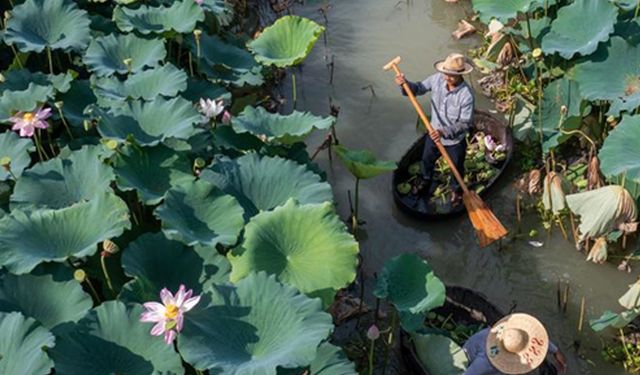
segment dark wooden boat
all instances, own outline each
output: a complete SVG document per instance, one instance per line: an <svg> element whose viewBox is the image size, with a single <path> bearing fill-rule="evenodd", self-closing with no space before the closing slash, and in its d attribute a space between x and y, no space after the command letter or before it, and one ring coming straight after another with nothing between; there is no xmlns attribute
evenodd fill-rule
<svg viewBox="0 0 640 375"><path fill-rule="evenodd" d="M397 188L398 184L406 181L411 177L408 172L409 166L421 160L425 139L422 135L408 150L398 163L398 167L394 172L392 180L392 186L394 201L401 210L416 218L424 220L440 219L461 214L466 210L461 201L453 205L449 202L426 200L419 195L407 194L401 194ZM502 174L513 156L513 139L511 130L507 123L486 111L477 110L474 114L474 127L472 134L480 131L491 136L506 147L506 158L495 165L499 170L491 179L484 184L484 188L479 194L484 197ZM478 187L471 184L469 188L474 190Z"/></svg>
<svg viewBox="0 0 640 375"><path fill-rule="evenodd" d="M454 286L446 286L447 299L444 305L433 312L443 316L451 316L452 321L458 322L469 326L474 325L482 324L490 327L506 315L492 304L481 294L466 288ZM401 330L401 353L407 367L414 375L429 375L429 372L423 366L418 358L415 347L410 338L409 334ZM557 375L557 371L554 365L545 360L534 374L545 375Z"/></svg>

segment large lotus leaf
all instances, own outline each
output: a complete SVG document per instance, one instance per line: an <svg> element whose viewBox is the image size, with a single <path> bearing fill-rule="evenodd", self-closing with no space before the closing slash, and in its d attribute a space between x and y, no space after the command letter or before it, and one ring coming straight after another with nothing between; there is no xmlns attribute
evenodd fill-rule
<svg viewBox="0 0 640 375"><path fill-rule="evenodd" d="M39 72L33 73L25 69L11 70L5 73L5 81L0 86L0 121L7 121L10 116L15 112L22 111L33 111L40 105L54 98L57 92L64 93L70 89L70 84L73 78L69 73L53 75L51 74L44 74Z"/></svg>
<svg viewBox="0 0 640 375"><path fill-rule="evenodd" d="M195 309L185 316L184 330L178 340L178 348L186 362L199 369L210 369L212 373L224 375L240 374L249 375L276 375L278 366L285 367L304 367L310 364L316 355L316 349L320 343L330 332L333 326L330 315L322 311L322 306L319 300L309 298L300 294L294 287L277 282L275 276L262 272L252 273L232 287L228 286L219 286L212 294L212 300L208 307Z"/></svg>
<svg viewBox="0 0 640 375"><path fill-rule="evenodd" d="M305 59L312 49L318 38L325 28L310 19L297 16L285 16L280 18L272 25L268 27L254 40L248 43L248 48L256 55L256 60L265 65L274 65L278 67L283 68L299 64Z"/></svg>
<svg viewBox="0 0 640 375"><path fill-rule="evenodd" d="M245 228L244 241L241 247L234 249L228 256L232 265L231 282L237 282L254 271L264 271L277 276L279 280L292 285L305 294L316 294L330 289L337 290L346 286L353 281L356 275L357 256L359 249L358 244L335 212L331 203L298 205L292 198L286 204L271 211L261 213L253 217Z"/></svg>
<svg viewBox="0 0 640 375"><path fill-rule="evenodd" d="M320 177L304 166L293 161L277 157L261 157L256 154L252 153L233 160L224 158L216 161L212 166L204 170L201 175L202 178L213 183L225 192L234 196L245 210L245 215L247 219L257 214L261 211L267 211L284 204L288 199L292 198L302 204L313 203L320 203L332 200L332 194L331 187L328 183L321 181Z"/></svg>
<svg viewBox="0 0 640 375"><path fill-rule="evenodd" d="M506 27L503 29L505 33L513 35L517 35L521 36L525 39L529 39L529 29L531 30L531 34L532 38L536 41L538 45L541 43L542 39L548 32L550 28L551 20L549 17L544 17L537 19L530 19L528 26L526 20L519 21L514 27ZM518 46L524 48L527 46ZM499 53L500 51L495 52Z"/></svg>
<svg viewBox="0 0 640 375"><path fill-rule="evenodd" d="M331 344L328 342L324 342L318 347L315 359L312 361L307 370L303 368L293 369L279 369L277 373L279 375L297 375L304 374L306 370L309 375L356 375L358 374L353 363L347 358L344 352L341 348Z"/></svg>
<svg viewBox="0 0 640 375"><path fill-rule="evenodd" d="M74 80L71 84L71 88L65 93L60 95L59 99L63 104L62 110L67 122L72 126L80 128L84 126L84 120L89 119L89 116L85 115L84 110L90 105L96 103L97 99L90 87L88 80Z"/></svg>
<svg viewBox="0 0 640 375"><path fill-rule="evenodd" d="M566 201L571 211L580 216L579 232L582 240L586 237L595 238L608 234L609 231L616 230L618 225L627 222L635 221L637 214L637 207L635 202L627 190L620 186L614 185L610 185L602 188L566 196Z"/></svg>
<svg viewBox="0 0 640 375"><path fill-rule="evenodd" d="M248 71L253 69L258 65L252 54L246 50L223 40L219 36L203 33L200 37L200 58L210 65L225 67L223 68L239 71ZM198 51L195 37L192 35L185 39L195 59Z"/></svg>
<svg viewBox="0 0 640 375"><path fill-rule="evenodd" d="M494 0L472 0L473 9L478 12L482 21L488 23L493 17L504 23L506 23L510 18L515 18L518 13L530 12L546 5L549 6L555 4L555 0L502 0L498 1Z"/></svg>
<svg viewBox="0 0 640 375"><path fill-rule="evenodd" d="M610 39L608 47L599 49L591 60L576 65L573 72L573 77L580 85L580 91L585 99L592 100L626 101L633 98L640 93L640 64L636 63L640 60L640 46L634 46L620 37L615 36ZM634 108L620 104L620 109L628 110Z"/></svg>
<svg viewBox="0 0 640 375"><path fill-rule="evenodd" d="M118 186L122 190L128 190L135 189L141 200L148 205L154 205L159 203L167 191L173 186L178 186L196 179L191 171L191 165L188 159L184 154L176 152L162 145L151 147L125 147L115 156L114 169Z"/></svg>
<svg viewBox="0 0 640 375"><path fill-rule="evenodd" d="M117 236L130 227L127 206L121 199L111 193L101 193L90 201L76 204L68 208L57 210L43 209L35 211L12 210L11 214L0 219L0 263L13 273L18 274L27 273L40 263L47 261L63 262L70 256L80 257L94 254L97 250L97 244L103 241Z"/></svg>
<svg viewBox="0 0 640 375"><path fill-rule="evenodd" d="M203 0L201 6L206 10L212 12L216 19L218 23L222 26L228 26L233 20L234 15L234 11L233 4L225 0Z"/></svg>
<svg viewBox="0 0 640 375"><path fill-rule="evenodd" d="M65 324L55 328L56 344L49 354L55 363L56 375L105 375L116 374L139 375L173 375L184 374L179 354L174 351L173 346L166 345L162 339L149 334L150 325L140 323L139 318L144 309L141 305L133 304L127 306L119 301L107 301L90 311L88 315L76 324Z"/></svg>
<svg viewBox="0 0 640 375"><path fill-rule="evenodd" d="M54 336L46 329L41 326L32 318L26 318L18 312L6 313L0 312L0 346L0 374L13 375L44 375L49 374L54 365L53 361L48 357L46 351L55 345L55 341Z"/></svg>
<svg viewBox="0 0 640 375"><path fill-rule="evenodd" d="M11 199L11 208L24 208L31 206L42 208L64 208L85 200L89 200L96 196L105 192L113 192L109 184L115 177L111 168L99 159L102 151L100 146L84 146L81 150L72 152L66 157L60 156L37 164L29 170L25 171L16 184Z"/></svg>
<svg viewBox="0 0 640 375"><path fill-rule="evenodd" d="M448 337L436 334L426 334L412 333L411 337L416 349L416 353L420 361L430 375L457 375L462 374L466 370L468 363L467 356L461 347Z"/></svg>
<svg viewBox="0 0 640 375"><path fill-rule="evenodd" d="M538 129L534 123L537 118L534 106L529 103L522 100L516 100L515 107L515 114L513 120L513 134L516 139L523 142L530 141L534 141L539 139L538 134L539 134Z"/></svg>
<svg viewBox="0 0 640 375"><path fill-rule="evenodd" d="M626 311L619 313L615 313L611 311L605 311L599 318L590 320L590 325L593 330L597 332L605 329L609 327L620 329L623 328L637 318L640 314L640 309L636 310L632 310Z"/></svg>
<svg viewBox="0 0 640 375"><path fill-rule="evenodd" d="M248 132L256 136L265 137L267 141L285 144L292 144L301 141L315 129L328 129L334 124L335 118L331 116L324 118L315 116L308 112L293 111L290 115L283 115L276 113L271 113L262 107L257 107L247 106L240 115L232 119L232 125L234 130L238 133L243 133Z"/></svg>
<svg viewBox="0 0 640 375"><path fill-rule="evenodd" d="M13 175L18 179L22 174L24 169L29 166L31 160L29 152L33 147L33 142L29 139L21 138L14 132L8 131L0 134L0 160L8 158L11 172L7 171L4 167L0 166L0 181L4 181L9 179L13 179Z"/></svg>
<svg viewBox="0 0 640 375"><path fill-rule="evenodd" d="M618 13L617 7L609 1L578 0L567 6L562 7L557 11L557 16L551 25L551 31L542 39L542 50L547 54L559 53L564 59L571 59L576 53L585 56L595 52L599 43L609 40L609 35L613 33Z"/></svg>
<svg viewBox="0 0 640 375"><path fill-rule="evenodd" d="M5 272L0 272L0 311L5 312L17 311L27 316L35 319L44 326L50 329L64 322L74 322L84 317L93 305L91 297L84 292L80 284L76 280L64 281L55 281L54 277L50 275L37 276L28 274L18 276Z"/></svg>
<svg viewBox="0 0 640 375"><path fill-rule="evenodd" d="M408 312L412 314L418 314L425 313L444 304L446 296L445 287L441 280L436 276L428 263L415 254L402 254L387 261L378 279L374 293L375 297L387 299L401 312Z"/></svg>
<svg viewBox="0 0 640 375"><path fill-rule="evenodd" d="M113 18L120 30L126 32L130 32L135 30L143 34L168 32L173 31L180 33L189 33L194 30L197 22L203 21L205 17L203 9L193 0L174 1L171 6L151 6L143 5L135 9L119 6L116 7L113 12Z"/></svg>
<svg viewBox="0 0 640 375"><path fill-rule="evenodd" d="M339 145L334 147L335 152L343 162L349 171L358 179L368 179L387 172L395 170L397 167L396 163L391 161L383 161L377 160L374 154L367 150L351 150L341 145Z"/></svg>
<svg viewBox="0 0 640 375"><path fill-rule="evenodd" d="M118 35L110 34L110 35L99 37L92 39L84 57L84 61L88 69L100 76L110 75L116 73L139 72L146 66L155 67L160 65L160 61L166 58L166 50L162 39L142 39L132 34Z"/></svg>
<svg viewBox="0 0 640 375"><path fill-rule="evenodd" d="M206 80L194 79L189 79L187 83L187 89L180 95L184 98L190 101L195 102L199 101L200 98L204 98L215 99L220 98L226 100L231 100L231 94L225 87L210 82Z"/></svg>
<svg viewBox="0 0 640 375"><path fill-rule="evenodd" d="M8 20L6 30L4 34L4 41L8 44L15 44L20 51L26 52L31 51L40 52L46 47L52 49L64 49L83 50L87 45L90 39L89 28L90 20L86 11L79 9L74 2L65 0L28 0L16 6L11 12L11 16Z"/></svg>
<svg viewBox="0 0 640 375"><path fill-rule="evenodd" d="M184 243L191 246L195 245L214 246L218 244L231 245L235 243L240 232L244 226L243 210L234 197L226 194L209 182L198 180L173 187L167 192L163 203L155 210L155 214L162 222L162 229L167 237Z"/></svg>
<svg viewBox="0 0 640 375"><path fill-rule="evenodd" d="M137 99L153 100L159 95L167 97L174 97L180 92L186 90L187 86L187 74L182 70L177 68L171 64L167 64L160 67L146 70L130 75L125 81L121 81L115 76L92 79L95 94L99 99L99 104L104 107L118 106L123 102L130 98Z"/></svg>
<svg viewBox="0 0 640 375"><path fill-rule="evenodd" d="M125 285L120 295L120 299L131 302L143 303L147 301L158 299L159 293L162 288L177 290L182 283L189 289L193 289L195 295L201 294L203 290L210 290L213 283L219 284L229 281L230 264L225 257L217 253L215 249L202 247L190 248L181 243L167 239L162 233L147 233L139 237L129 245L122 254L122 265L126 274L134 279Z"/></svg>
<svg viewBox="0 0 640 375"><path fill-rule="evenodd" d="M557 147L569 139L572 135L563 133L560 129L566 131L570 131L579 128L582 123L582 117L587 114L586 111L582 111L582 98L580 93L578 84L564 77L548 84L545 88L543 94L543 100L541 110L542 119L543 151L546 154L552 149Z"/></svg>
<svg viewBox="0 0 640 375"><path fill-rule="evenodd" d="M598 157L600 161L600 168L605 177L612 178L622 176L636 183L640 183L640 116L635 116L631 117L625 116L621 122L610 133L605 140L602 147L599 152Z"/></svg>
<svg viewBox="0 0 640 375"><path fill-rule="evenodd" d="M160 97L150 102L146 102L139 100L133 101L109 111L100 111L102 115L97 129L103 137L126 141L130 136L141 146L152 146L169 138L175 138L185 140L196 133L195 125L200 121L201 117L191 103L185 99L178 97L167 100Z"/></svg>

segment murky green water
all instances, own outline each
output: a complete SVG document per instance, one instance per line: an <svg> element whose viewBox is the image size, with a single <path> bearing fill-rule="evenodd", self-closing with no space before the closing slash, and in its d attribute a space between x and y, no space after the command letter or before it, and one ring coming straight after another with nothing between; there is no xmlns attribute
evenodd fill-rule
<svg viewBox="0 0 640 375"><path fill-rule="evenodd" d="M592 333L586 324L582 335L577 332L581 297L586 296L587 318L597 316L605 309L618 310L616 299L633 280L633 276L619 272L610 264L600 266L585 262L585 255L576 251L556 230L549 240L544 234L539 239L546 245L539 249L528 245L525 237L501 248L479 249L472 228L466 217L435 223L418 222L406 216L395 207L391 197L391 174L361 182L361 216L367 223L360 243L368 275L378 272L387 259L404 252L416 252L429 259L438 274L445 282L469 287L482 292L506 312L514 303L517 310L534 314L545 323L552 337L569 357L569 374L623 374L622 370L602 363L599 352L601 345L599 337ZM398 160L417 136L415 125L416 115L409 102L399 94L391 73L385 72L380 67L397 55L404 57L401 67L411 80L422 79L433 72L432 62L454 51L464 51L480 41L475 38L456 41L449 35L468 9L442 0L410 0L411 4L395 0L332 0L328 16L327 45L320 39L309 59L297 74L299 87L298 107L319 114L329 114L329 96L341 107L337 133L341 142L351 148L373 150L381 159ZM347 189L353 189L353 178L336 160L330 167L325 151L316 160L328 173L342 217L348 217ZM512 176L503 176L500 185L488 199L498 217L512 230L516 227L513 191L511 187ZM569 302L566 314L559 314L557 304L557 282L571 282ZM313 1L295 9L296 13L324 22L317 8L325 2ZM318 134L308 141L311 153L322 141L324 135ZM326 66L333 56L335 63L333 85L329 85L330 69ZM523 225L524 234L538 223L531 216ZM491 103L477 94L478 107L492 108ZM288 82L281 90L290 98Z"/></svg>

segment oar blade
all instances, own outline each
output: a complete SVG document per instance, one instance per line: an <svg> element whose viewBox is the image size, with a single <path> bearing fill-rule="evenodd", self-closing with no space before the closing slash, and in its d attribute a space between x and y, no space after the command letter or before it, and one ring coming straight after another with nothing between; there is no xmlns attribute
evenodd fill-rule
<svg viewBox="0 0 640 375"><path fill-rule="evenodd" d="M479 196L474 191L470 191L462 196L471 222L476 231L476 233L480 247L484 248L496 241L504 237L508 234L507 230L495 216L491 210Z"/></svg>

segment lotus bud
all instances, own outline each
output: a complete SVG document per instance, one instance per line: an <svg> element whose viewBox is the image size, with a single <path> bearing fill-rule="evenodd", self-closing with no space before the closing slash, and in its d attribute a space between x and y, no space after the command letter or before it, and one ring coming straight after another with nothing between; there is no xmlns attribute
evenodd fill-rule
<svg viewBox="0 0 640 375"><path fill-rule="evenodd" d="M542 50L539 48L535 48L532 52L532 57L535 59L537 59L541 57L542 55Z"/></svg>
<svg viewBox="0 0 640 375"><path fill-rule="evenodd" d="M55 107L60 110L61 109L63 108L64 102L62 101L56 101L54 104Z"/></svg>
<svg viewBox="0 0 640 375"><path fill-rule="evenodd" d="M102 245L103 251L100 256L107 256L115 254L120 250L119 246L110 240L109 241L108 239L104 241Z"/></svg>
<svg viewBox="0 0 640 375"><path fill-rule="evenodd" d="M110 139L105 142L105 146L110 150L116 150L118 147L118 141L113 139Z"/></svg>
<svg viewBox="0 0 640 375"><path fill-rule="evenodd" d="M81 269L76 269L78 270L75 270L73 275L75 280L79 282L80 283L84 282L86 280L87 276L85 271Z"/></svg>
<svg viewBox="0 0 640 375"><path fill-rule="evenodd" d="M127 58L123 60L124 65L127 67L128 72L131 72L132 70L132 60L131 58Z"/></svg>
<svg viewBox="0 0 640 375"><path fill-rule="evenodd" d="M206 161L202 158L199 157L194 160L194 168L199 169L204 168L206 164Z"/></svg>
<svg viewBox="0 0 640 375"><path fill-rule="evenodd" d="M607 259L608 252L607 251L607 245L606 237L603 236L597 239L591 249L587 257L587 261L592 261L593 263L600 264L604 263Z"/></svg>
<svg viewBox="0 0 640 375"><path fill-rule="evenodd" d="M377 340L380 336L380 332L378 328L374 323L373 325L371 325L367 331L366 335L369 340L373 341Z"/></svg>
<svg viewBox="0 0 640 375"><path fill-rule="evenodd" d="M600 176L599 163L598 157L594 155L589 162L587 173L587 186L589 190L595 189L599 188L605 184Z"/></svg>
<svg viewBox="0 0 640 375"><path fill-rule="evenodd" d="M560 112L562 116L566 116L568 112L568 108L564 105L563 104L560 108Z"/></svg>

